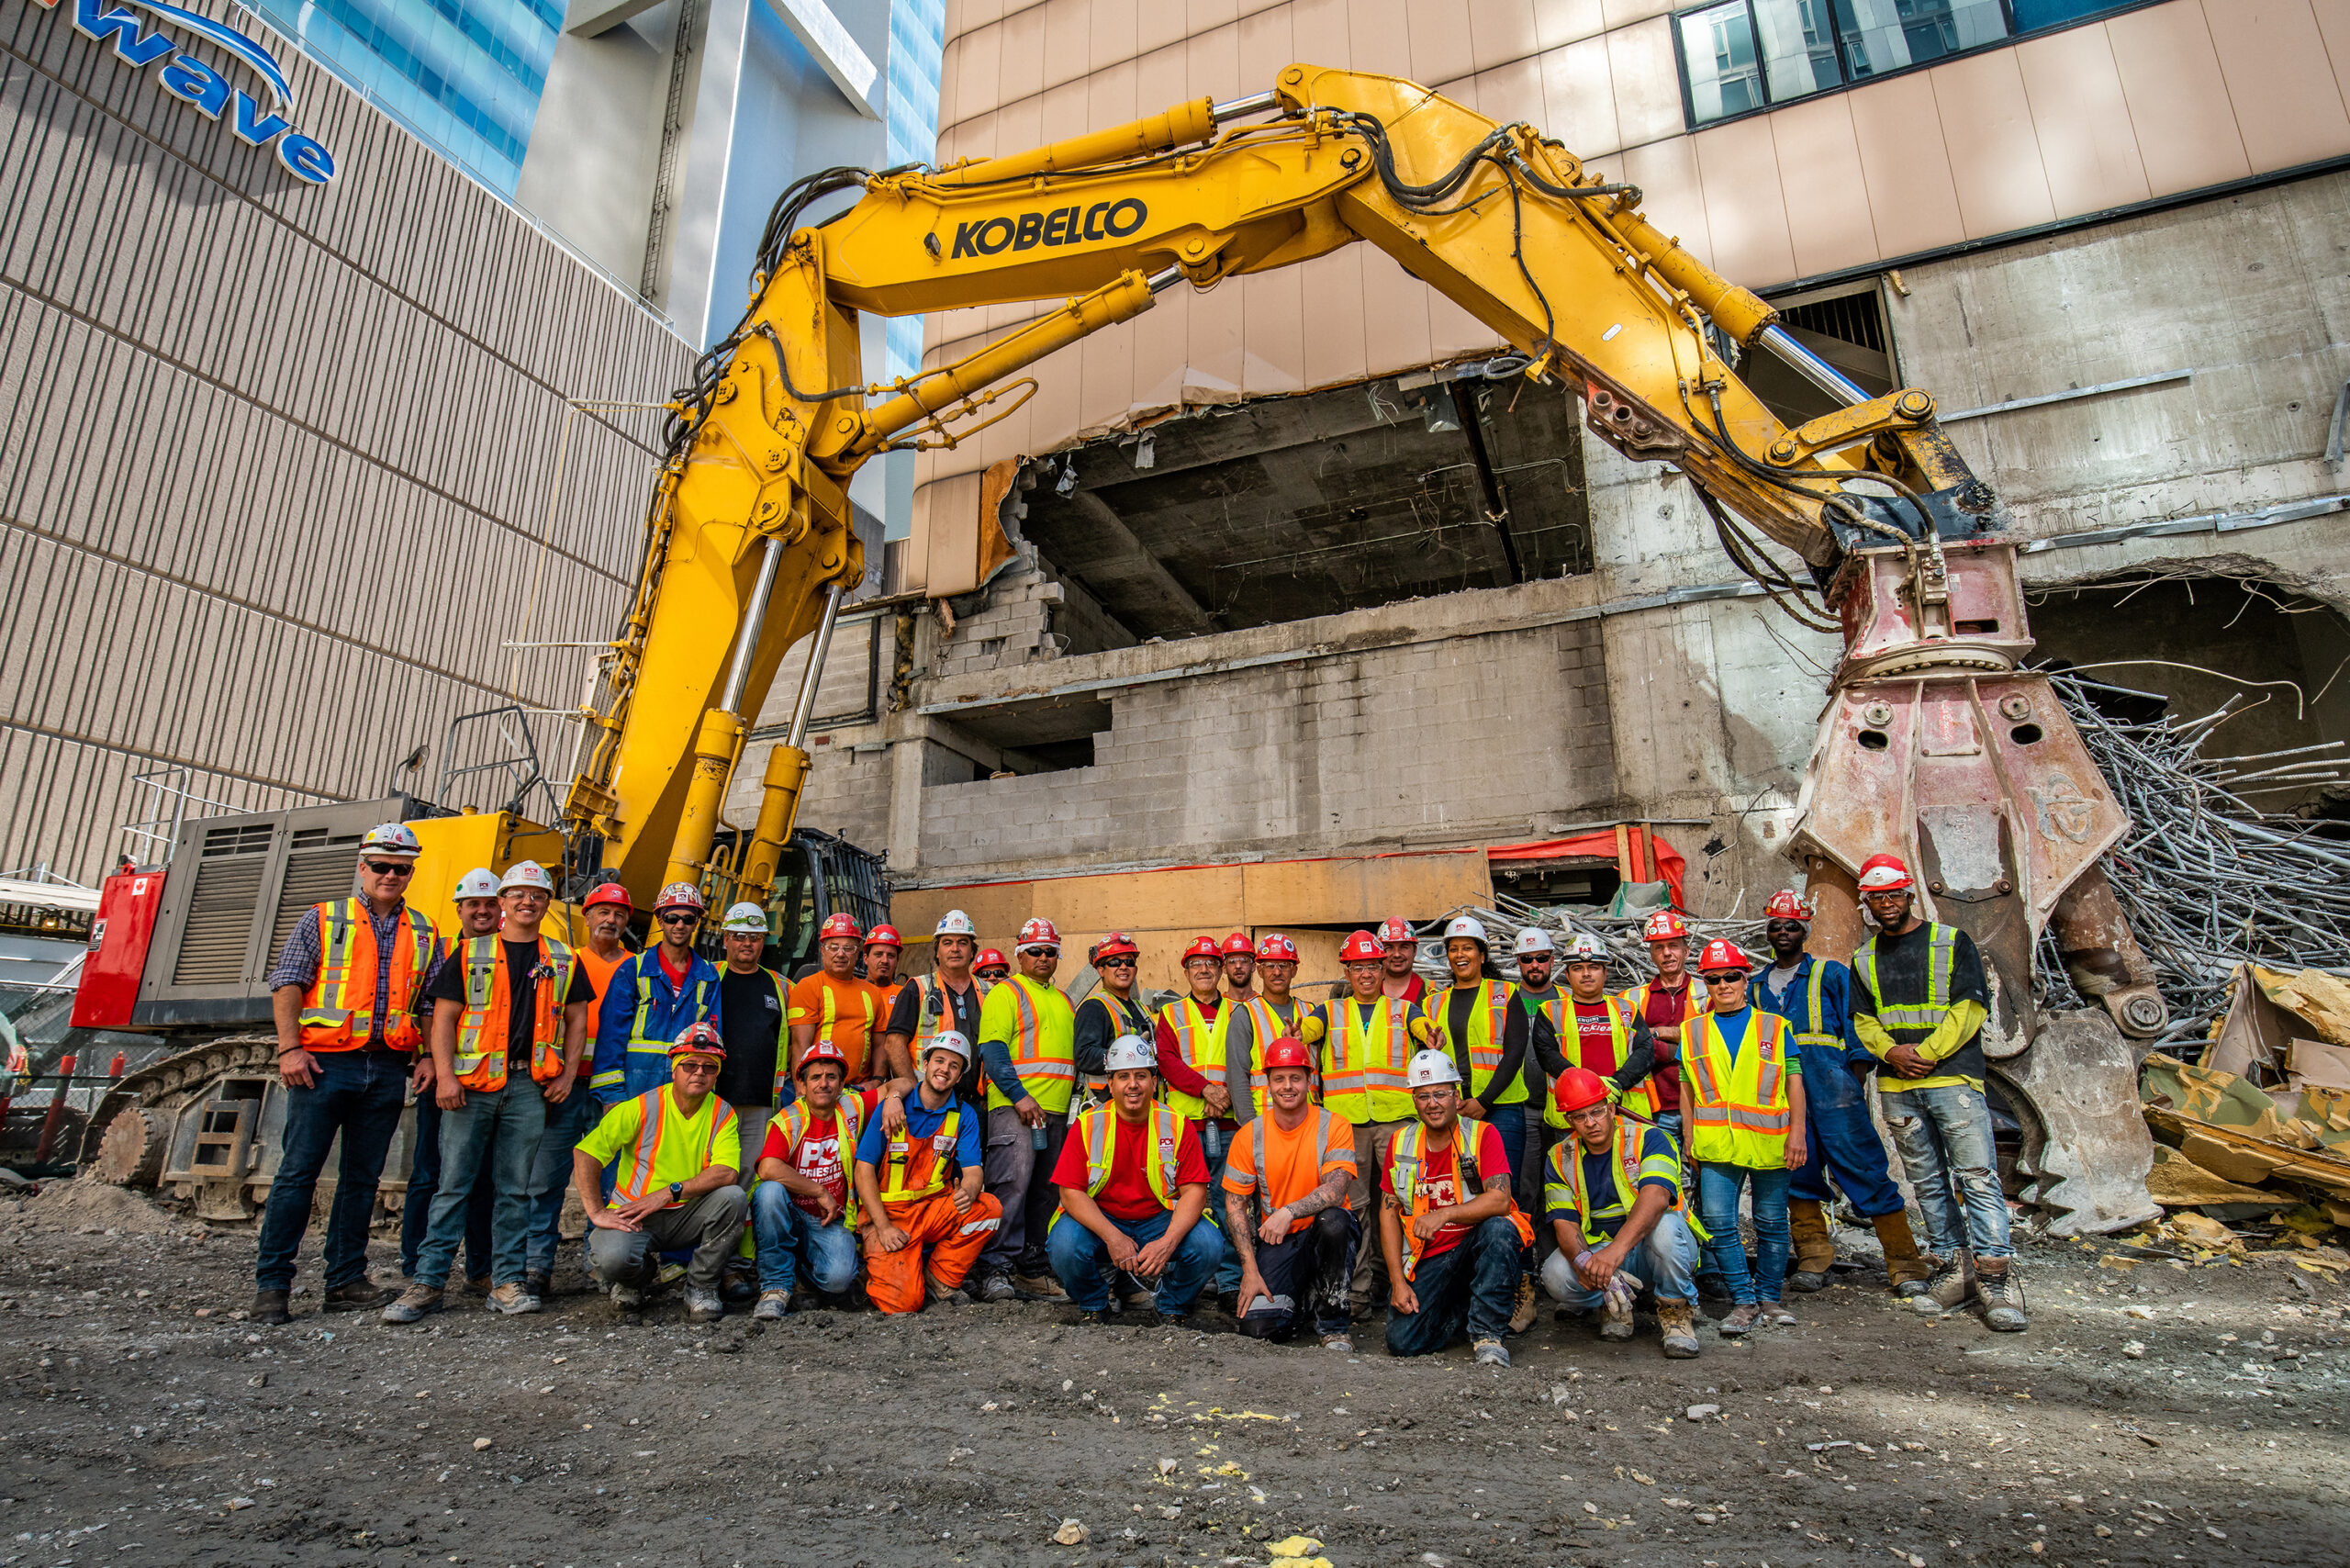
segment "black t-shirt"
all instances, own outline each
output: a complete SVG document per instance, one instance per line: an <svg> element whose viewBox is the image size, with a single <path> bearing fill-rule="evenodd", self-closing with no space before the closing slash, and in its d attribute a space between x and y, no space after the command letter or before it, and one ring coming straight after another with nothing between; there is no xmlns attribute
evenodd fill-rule
<svg viewBox="0 0 2350 1568"><path fill-rule="evenodd" d="M510 1071L527 1071L530 1060L536 984L537 944L501 941L509 992L508 1057ZM434 974L427 991L434 1000L464 1004L464 956L467 944L460 942ZM585 967L574 963L564 1005L595 1001L596 988Z"/></svg>
<svg viewBox="0 0 2350 1568"><path fill-rule="evenodd" d="M971 1044L976 1058L968 1065L958 1087L958 1097L977 1105L984 1105L987 1077L976 1057L982 1000L976 980L958 992L934 975L923 977L923 986L912 978L902 982L883 1033L906 1036L910 1040L919 1033L918 1007L924 984L930 992L933 1015L939 1020L931 1032L947 1026L944 1014L951 1009L953 1028ZM922 1062L918 1058L912 1065L918 1081L922 1075Z"/></svg>
<svg viewBox="0 0 2350 1568"><path fill-rule="evenodd" d="M776 979L763 969L742 974L729 968L720 972L719 1025L726 1053L714 1092L729 1104L768 1104L774 1094L773 1081L785 1017L778 1003Z"/></svg>
<svg viewBox="0 0 2350 1568"><path fill-rule="evenodd" d="M1455 1046L1456 1064L1461 1075L1462 1094L1468 1094L1473 1081L1468 1044L1479 993L1472 988L1454 987L1448 991L1446 1023ZM1528 1014L1522 1007L1511 1007L1505 1013L1504 1039L1497 1043L1500 1053L1494 1077L1495 1092L1516 1080L1529 1040Z"/></svg>

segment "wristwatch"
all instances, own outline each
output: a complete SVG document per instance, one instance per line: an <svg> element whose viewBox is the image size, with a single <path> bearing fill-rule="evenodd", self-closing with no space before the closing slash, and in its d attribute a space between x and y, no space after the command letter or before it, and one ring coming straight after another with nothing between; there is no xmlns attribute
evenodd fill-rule
<svg viewBox="0 0 2350 1568"><path fill-rule="evenodd" d="M673 1182L668 1185L672 1202L681 1202L683 1195L682 1183Z"/></svg>

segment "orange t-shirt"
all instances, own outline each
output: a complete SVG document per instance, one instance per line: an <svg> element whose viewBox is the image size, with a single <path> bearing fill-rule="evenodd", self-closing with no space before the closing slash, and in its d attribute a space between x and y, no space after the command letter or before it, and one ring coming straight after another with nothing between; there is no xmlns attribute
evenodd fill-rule
<svg viewBox="0 0 2350 1568"><path fill-rule="evenodd" d="M847 1081L855 1083L864 1081L872 1040L886 1028L887 1015L878 989L860 978L839 981L821 970L794 983L790 991L790 1025L814 1025L824 1034L828 998L832 1020L828 1036L848 1061Z"/></svg>
<svg viewBox="0 0 2350 1568"><path fill-rule="evenodd" d="M1263 1187L1267 1213L1311 1193L1333 1170L1343 1170L1351 1178L1356 1170L1352 1124L1312 1105L1305 1118L1294 1131L1283 1131L1269 1114L1254 1118L1230 1143L1223 1182L1225 1192L1245 1196ZM1264 1140L1260 1172L1256 1149L1258 1138Z"/></svg>

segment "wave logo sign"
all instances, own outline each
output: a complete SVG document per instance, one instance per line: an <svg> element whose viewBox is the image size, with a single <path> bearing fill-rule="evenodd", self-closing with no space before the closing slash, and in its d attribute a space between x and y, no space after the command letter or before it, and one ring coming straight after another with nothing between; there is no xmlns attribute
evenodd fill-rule
<svg viewBox="0 0 2350 1568"><path fill-rule="evenodd" d="M213 119L228 114L233 136L253 148L273 147L281 163L298 179L323 186L337 172L332 155L318 141L293 129L294 95L275 58L253 39L216 20L160 0L123 0L127 4L212 43L251 68L268 92L268 105L232 84L209 64L189 53L172 37L154 29L131 10L99 0L71 0L73 28L95 43L109 43L119 62L140 69L161 63L159 80L162 89ZM35 0L47 9L61 0Z"/></svg>

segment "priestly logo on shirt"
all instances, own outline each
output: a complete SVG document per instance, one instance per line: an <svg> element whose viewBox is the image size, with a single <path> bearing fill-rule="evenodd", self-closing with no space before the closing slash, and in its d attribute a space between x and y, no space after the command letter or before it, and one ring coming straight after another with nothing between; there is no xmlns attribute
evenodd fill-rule
<svg viewBox="0 0 2350 1568"><path fill-rule="evenodd" d="M213 120L227 115L232 134L250 147L271 147L287 171L307 183L324 186L337 171L333 156L318 141L293 129L294 94L273 53L248 35L214 19L161 0L31 0L36 6L48 10L69 5L74 30L95 43L108 43L119 63L141 69L161 64L156 78L163 90ZM211 44L246 65L267 90L269 105L233 84L215 68L124 6L136 7Z"/></svg>

